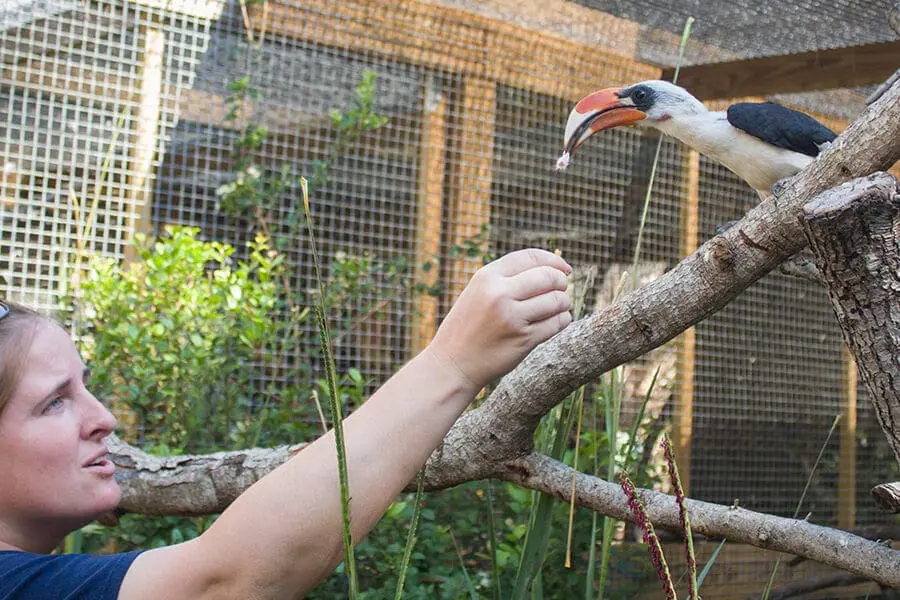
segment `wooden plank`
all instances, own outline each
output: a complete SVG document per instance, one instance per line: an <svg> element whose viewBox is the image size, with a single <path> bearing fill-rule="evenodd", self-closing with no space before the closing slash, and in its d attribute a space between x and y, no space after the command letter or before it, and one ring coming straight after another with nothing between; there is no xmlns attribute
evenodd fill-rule
<svg viewBox="0 0 900 600"><path fill-rule="evenodd" d="M445 166L448 101L434 75L425 75L423 120L420 146L415 249L415 282L432 287L438 280L439 268L436 260L439 255L442 229L443 189ZM415 292L410 340L410 355L418 354L430 342L436 330L438 313L438 298L425 292ZM429 269L425 268L426 263L433 266Z"/></svg>
<svg viewBox="0 0 900 600"><path fill-rule="evenodd" d="M162 30L154 28L145 28L144 33L144 44L140 79L141 85L134 140L131 146L131 156L127 189L126 204L130 213L128 230L148 234L152 234L150 182L153 176L153 162L159 137L160 98L165 40L165 34ZM135 258L136 254L133 244L128 244L125 250L126 261Z"/></svg>
<svg viewBox="0 0 900 600"><path fill-rule="evenodd" d="M37 93L46 93L81 99L90 102L99 100L126 102L134 99L136 79L117 73L109 72L71 65L56 61L41 62L35 59L15 65L4 65L0 70L0 84Z"/></svg>
<svg viewBox="0 0 900 600"><path fill-rule="evenodd" d="M496 119L496 87L493 82L468 76L463 80L459 94L459 108L455 112L459 117L456 136L453 141L456 152L450 162L451 174L449 188L450 213L448 218L450 244L460 246L484 231L485 226L490 223L494 130ZM474 273L482 264L479 257L467 257L463 254L450 259L446 280L448 305L454 301Z"/></svg>
<svg viewBox="0 0 900 600"><path fill-rule="evenodd" d="M679 472L685 494L690 494L692 448L694 382L696 347L696 337L695 328L691 327L679 336L678 369L678 392L673 425L673 444ZM681 209L681 257L688 256L697 249L699 242L699 208L700 154L693 150L686 150L685 170L686 176L686 193Z"/></svg>
<svg viewBox="0 0 900 600"><path fill-rule="evenodd" d="M857 462L857 422L858 376L857 365L846 345L842 344L845 369L841 408L839 468L838 473L838 526L847 529L855 527L857 480L856 476Z"/></svg>
<svg viewBox="0 0 900 600"><path fill-rule="evenodd" d="M134 4L146 8L157 10L164 13L176 13L195 18L213 20L219 18L225 6L226 0L130 0Z"/></svg>
<svg viewBox="0 0 900 600"><path fill-rule="evenodd" d="M753 95L762 96L774 94L804 92L856 87L881 83L897 69L900 52L900 40L888 42L786 55L723 62L682 67L679 74L679 84L703 100ZM674 69L665 69L662 74L662 78L670 80Z"/></svg>
<svg viewBox="0 0 900 600"><path fill-rule="evenodd" d="M400 3L383 0L348 0L340 3L327 0L310 0L301 6L289 5L283 0L271 0L267 19L264 23L261 7L252 8L251 20L255 27L272 35L278 35L441 71L456 73L574 101L594 88L659 77L660 69L598 47L571 41L559 36L522 28L469 12L413 0Z"/></svg>
<svg viewBox="0 0 900 600"><path fill-rule="evenodd" d="M138 79L119 72L109 72L86 66L74 66L58 62L40 62L33 60L17 65L0 67L0 85L6 85L21 90L90 102L138 102ZM257 116L252 105L242 110L236 120L225 122L229 107L226 96L195 89L182 89L176 102L172 97L161 98L161 109L168 113L177 114L180 119L240 131ZM261 116L260 123L272 130L284 130L293 131L301 128L318 126L331 121L329 115L315 115L287 106L270 106Z"/></svg>

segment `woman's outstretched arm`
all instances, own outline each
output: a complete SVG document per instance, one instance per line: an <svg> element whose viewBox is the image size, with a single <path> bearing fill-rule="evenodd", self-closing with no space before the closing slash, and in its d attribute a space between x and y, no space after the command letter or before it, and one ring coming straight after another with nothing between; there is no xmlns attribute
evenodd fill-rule
<svg viewBox="0 0 900 600"><path fill-rule="evenodd" d="M484 385L509 371L537 345L555 334L570 322L569 300L565 292L570 267L558 256L541 250L524 250L506 255L479 270L459 297L429 346L378 389L344 424L350 490L353 539L356 543L368 533L390 504L415 475L474 396ZM249 488L220 517L210 529L191 542L143 553L128 571L119 596L121 600L211 598L269 599L298 598L325 578L343 558L341 509L335 442L331 432L302 450L299 454Z"/></svg>

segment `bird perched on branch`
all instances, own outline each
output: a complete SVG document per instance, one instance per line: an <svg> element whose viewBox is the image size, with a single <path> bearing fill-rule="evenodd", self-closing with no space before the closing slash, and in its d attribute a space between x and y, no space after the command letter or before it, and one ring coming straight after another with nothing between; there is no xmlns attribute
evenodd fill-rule
<svg viewBox="0 0 900 600"><path fill-rule="evenodd" d="M595 133L618 126L633 125L652 128L675 138L704 155L720 163L743 179L764 199L770 195L773 184L800 171L813 160L826 145L835 139L836 134L815 119L805 114L770 102L732 104L725 112L712 112L685 89L666 81L650 80L622 88L608 88L591 93L578 102L569 114L564 137L564 151L557 163L558 170L566 167L573 151Z"/></svg>

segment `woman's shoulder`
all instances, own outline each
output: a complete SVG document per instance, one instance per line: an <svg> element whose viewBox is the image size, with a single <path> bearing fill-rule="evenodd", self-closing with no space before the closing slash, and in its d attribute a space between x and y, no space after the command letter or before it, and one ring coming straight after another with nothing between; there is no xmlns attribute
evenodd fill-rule
<svg viewBox="0 0 900 600"><path fill-rule="evenodd" d="M50 555L16 551L0 551L0 600L24 600L54 598L65 600L115 600L127 570L141 551L106 555L68 554Z"/></svg>

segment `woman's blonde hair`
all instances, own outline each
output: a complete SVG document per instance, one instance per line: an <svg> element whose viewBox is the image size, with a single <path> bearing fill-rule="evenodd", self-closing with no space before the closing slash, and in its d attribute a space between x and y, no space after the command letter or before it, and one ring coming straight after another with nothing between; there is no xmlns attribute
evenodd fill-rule
<svg viewBox="0 0 900 600"><path fill-rule="evenodd" d="M36 311L25 306L7 301L0 300L0 346L0 414L13 394L21 378L30 344L37 324L46 317Z"/></svg>

